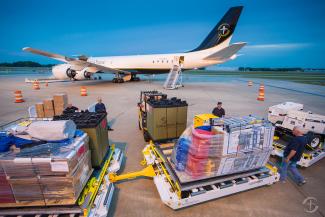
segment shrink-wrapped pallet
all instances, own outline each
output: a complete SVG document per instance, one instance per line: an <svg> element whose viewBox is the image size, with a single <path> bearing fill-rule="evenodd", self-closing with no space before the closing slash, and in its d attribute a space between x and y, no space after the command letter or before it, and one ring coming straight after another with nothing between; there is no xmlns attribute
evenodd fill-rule
<svg viewBox="0 0 325 217"><path fill-rule="evenodd" d="M74 136L76 130L76 126L74 122L70 120L64 120L60 121L40 121L34 122L29 125L27 130L28 134L34 138L41 140L50 141L56 141L73 138L72 137Z"/></svg>
<svg viewBox="0 0 325 217"><path fill-rule="evenodd" d="M191 181L213 177L234 174L260 168L266 164L272 149L272 145L274 133L274 128L271 123L254 117L244 117L242 118L221 118L214 122L213 126L207 126L195 128L192 126L186 129L174 147L172 154L172 165L182 181Z"/></svg>
<svg viewBox="0 0 325 217"><path fill-rule="evenodd" d="M87 181L92 171L91 166L91 155L88 144L88 135L79 130L75 137L70 139L55 143L47 143L21 149L20 152L10 152L2 153L0 157L0 207L14 207L33 206L70 205L75 203Z"/></svg>

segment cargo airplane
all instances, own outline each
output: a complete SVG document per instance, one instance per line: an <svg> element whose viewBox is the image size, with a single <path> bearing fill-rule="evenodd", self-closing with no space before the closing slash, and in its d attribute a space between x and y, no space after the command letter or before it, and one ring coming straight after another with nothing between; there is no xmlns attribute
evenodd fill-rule
<svg viewBox="0 0 325 217"><path fill-rule="evenodd" d="M232 37L243 7L237 6L229 9L219 22L199 46L193 50L181 53L161 54L122 56L88 57L84 55L76 57L69 57L28 47L23 48L23 50L64 62L63 64L53 66L52 70L53 76L57 79L68 79L79 80L90 79L93 74L105 72L115 73L115 77L112 82L119 83L124 82L124 77L128 76L130 81L139 81L137 74L153 74L168 73L174 65L178 64L183 71L223 63L236 57L236 53L247 43L243 42L235 43L230 45L230 41Z"/></svg>

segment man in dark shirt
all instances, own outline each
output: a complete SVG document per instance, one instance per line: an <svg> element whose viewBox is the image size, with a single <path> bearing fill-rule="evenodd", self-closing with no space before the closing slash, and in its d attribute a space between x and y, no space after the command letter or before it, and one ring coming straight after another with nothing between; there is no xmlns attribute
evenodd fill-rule
<svg viewBox="0 0 325 217"><path fill-rule="evenodd" d="M214 108L212 112L212 114L216 116L221 117L225 116L225 111L222 107L222 102L218 102L217 105L218 106Z"/></svg>
<svg viewBox="0 0 325 217"><path fill-rule="evenodd" d="M69 103L67 107L63 112L64 113L73 113L79 110L78 108Z"/></svg>
<svg viewBox="0 0 325 217"><path fill-rule="evenodd" d="M98 98L98 101L96 105L95 106L95 112L98 113L107 113L106 108L104 103L102 103L102 99L100 98Z"/></svg>
<svg viewBox="0 0 325 217"><path fill-rule="evenodd" d="M104 103L102 103L102 99L99 97L98 96L98 101L96 105L95 106L95 112L98 113L107 113L106 108ZM107 128L109 131L113 131L113 129L108 125L107 124Z"/></svg>
<svg viewBox="0 0 325 217"><path fill-rule="evenodd" d="M280 181L285 182L285 181L287 177L287 171L289 170L292 174L294 178L297 182L299 186L300 186L306 183L305 179L304 178L300 173L297 168L297 163L300 159L304 151L307 144L307 139L304 135L303 128L299 127L295 126L297 127L294 127L292 132L294 136L294 137L291 141L286 147L284 151L281 168L280 173Z"/></svg>

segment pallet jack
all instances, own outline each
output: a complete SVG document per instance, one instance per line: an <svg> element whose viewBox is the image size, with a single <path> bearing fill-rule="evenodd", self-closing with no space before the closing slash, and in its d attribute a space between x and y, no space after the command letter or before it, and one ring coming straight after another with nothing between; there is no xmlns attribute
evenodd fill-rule
<svg viewBox="0 0 325 217"><path fill-rule="evenodd" d="M185 184L180 183L175 174L169 162L169 156L173 148L173 144L155 144L151 142L142 150L144 158L141 164L147 167L142 170L137 172L119 175L115 173L109 174L109 180L113 183L121 180L132 179L142 176L143 177L152 177L163 203L175 210L183 208L236 193L272 184L278 181L280 177L276 167L268 163L264 168L238 174L213 178Z"/></svg>

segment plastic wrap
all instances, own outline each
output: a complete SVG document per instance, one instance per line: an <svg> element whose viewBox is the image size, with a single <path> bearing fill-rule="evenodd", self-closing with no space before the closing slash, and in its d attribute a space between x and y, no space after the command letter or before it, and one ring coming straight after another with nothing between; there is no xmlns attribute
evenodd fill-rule
<svg viewBox="0 0 325 217"><path fill-rule="evenodd" d="M79 131L75 138L58 143L48 143L22 149L18 152L8 152L0 154L0 207L31 206L56 205L63 205L74 204L86 183L89 176L92 170L91 165L91 156L88 145L88 135Z"/></svg>
<svg viewBox="0 0 325 217"><path fill-rule="evenodd" d="M29 125L28 130L27 129L28 134L34 138L47 141L56 141L61 140L68 139L72 138L75 134L76 128L76 126L74 122L70 120L64 120L60 121L40 121L34 122Z"/></svg>
<svg viewBox="0 0 325 217"><path fill-rule="evenodd" d="M274 133L274 128L271 123L254 117L244 117L242 118L220 118L211 126L206 126L195 128L191 126L186 129L175 145L172 154L172 166L175 168L180 180L186 182L201 179L232 174L259 168L265 166L272 150L272 145Z"/></svg>

